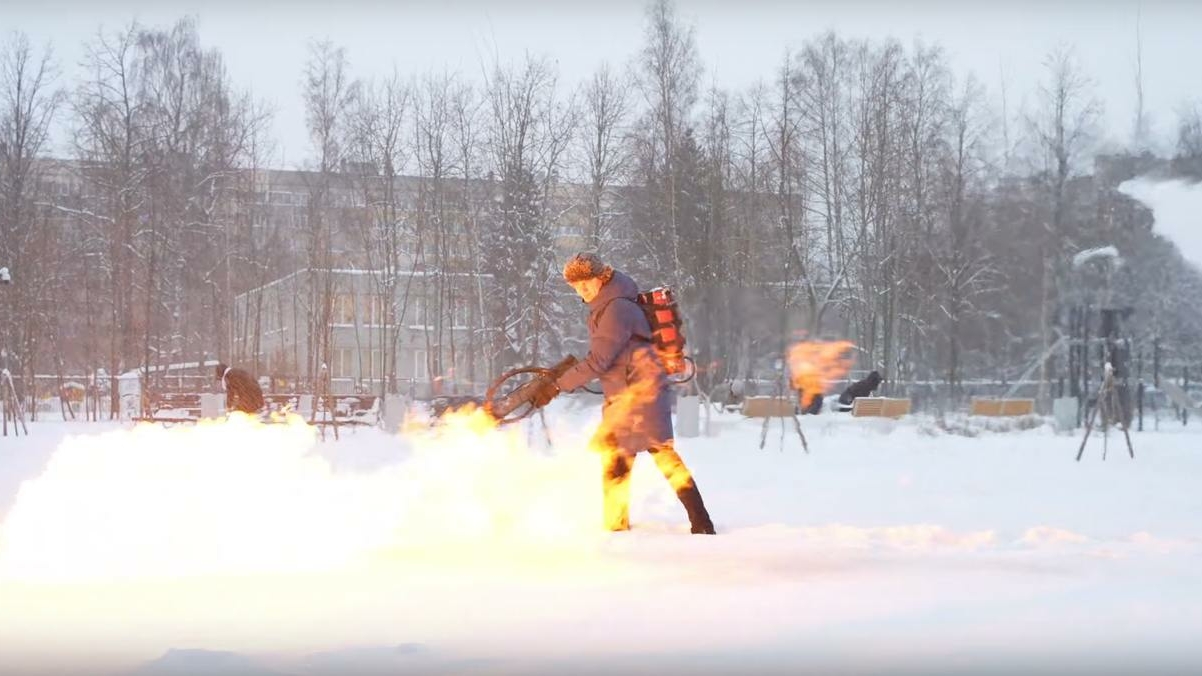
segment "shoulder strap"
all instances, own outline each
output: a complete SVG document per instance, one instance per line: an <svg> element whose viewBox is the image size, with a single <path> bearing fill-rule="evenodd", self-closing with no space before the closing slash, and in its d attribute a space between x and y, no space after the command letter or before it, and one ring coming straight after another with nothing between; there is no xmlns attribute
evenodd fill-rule
<svg viewBox="0 0 1202 676"><path fill-rule="evenodd" d="M608 300L595 311L598 322L602 315L615 300L625 300L635 305L645 316L645 311L642 305L633 299L622 296L618 296ZM632 337L648 343L652 342L650 335L643 335L637 333L632 333Z"/></svg>

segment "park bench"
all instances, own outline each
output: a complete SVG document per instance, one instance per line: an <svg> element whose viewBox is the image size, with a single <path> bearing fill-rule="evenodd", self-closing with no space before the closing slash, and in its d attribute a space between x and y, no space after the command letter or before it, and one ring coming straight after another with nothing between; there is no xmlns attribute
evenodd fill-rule
<svg viewBox="0 0 1202 676"><path fill-rule="evenodd" d="M786 417L795 415L797 403L795 399L786 397L758 396L751 396L744 399L742 412L744 416L751 418Z"/></svg>
<svg viewBox="0 0 1202 676"><path fill-rule="evenodd" d="M197 420L201 417L201 395L194 393L161 393L147 395L147 415L133 419L136 421L145 422L191 422Z"/></svg>
<svg viewBox="0 0 1202 676"><path fill-rule="evenodd" d="M317 398L312 394L264 394L265 409L273 413L286 410L296 413L313 425L341 425L374 426L379 423L380 399L377 395L343 395L330 397L333 407L333 414L326 413L324 406L317 406L316 415L314 411ZM161 393L148 395L147 404L148 415L133 418L135 422L181 423L198 421L202 416L202 393Z"/></svg>
<svg viewBox="0 0 1202 676"><path fill-rule="evenodd" d="M853 401L852 412L853 417L880 417L897 418L910 413L911 409L911 400L907 398L867 397L858 397Z"/></svg>
<svg viewBox="0 0 1202 676"><path fill-rule="evenodd" d="M970 415L996 417L1010 417L1032 415L1034 411L1034 399L1022 398L1017 399L995 398L972 398L970 405Z"/></svg>

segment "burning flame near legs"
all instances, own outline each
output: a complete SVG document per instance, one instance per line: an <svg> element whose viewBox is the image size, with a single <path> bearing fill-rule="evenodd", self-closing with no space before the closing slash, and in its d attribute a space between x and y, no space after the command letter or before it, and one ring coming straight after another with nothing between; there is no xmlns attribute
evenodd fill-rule
<svg viewBox="0 0 1202 676"><path fill-rule="evenodd" d="M690 472L679 455L675 450L674 444L666 444L656 449L651 454L659 470L668 481L675 493L690 488L695 484Z"/></svg>
<svg viewBox="0 0 1202 676"><path fill-rule="evenodd" d="M478 547L482 539L526 545L538 542L555 542L567 537L596 534L599 510L596 494L597 457L582 450L583 444L566 444L563 453L539 453L527 447L525 434L520 426L497 428L492 418L481 409L468 409L445 414L438 427L411 426L404 431L414 450L405 467L409 474L399 486L398 500L406 506L398 527L398 544L405 548L464 542Z"/></svg>
<svg viewBox="0 0 1202 676"><path fill-rule="evenodd" d="M787 355L792 387L800 393L802 409L808 408L816 396L821 396L827 392L831 384L845 377L854 364L853 352L855 345L849 341L801 341L788 347Z"/></svg>
<svg viewBox="0 0 1202 676"><path fill-rule="evenodd" d="M622 389L606 396L601 422L589 445L603 456L604 524L608 530L625 530L629 528L630 474L638 451L652 450L657 466L674 491L679 495L682 489L693 485L691 475L673 448L669 395L664 367L650 348L633 351L625 367L625 383Z"/></svg>
<svg viewBox="0 0 1202 676"><path fill-rule="evenodd" d="M604 521L606 529L613 531L627 530L629 526L630 483L633 458L617 450L606 450L603 462L603 503Z"/></svg>

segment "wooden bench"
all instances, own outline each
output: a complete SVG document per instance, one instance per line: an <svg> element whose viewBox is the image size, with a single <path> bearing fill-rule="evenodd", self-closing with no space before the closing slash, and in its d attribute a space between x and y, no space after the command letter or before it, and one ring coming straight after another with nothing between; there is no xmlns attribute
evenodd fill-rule
<svg viewBox="0 0 1202 676"><path fill-rule="evenodd" d="M907 398L865 397L858 397L853 401L852 412L853 417L880 417L897 418L911 413L911 400Z"/></svg>
<svg viewBox="0 0 1202 676"><path fill-rule="evenodd" d="M375 426L379 423L380 403L380 397L376 395L343 395L335 398L335 416L339 423L355 425Z"/></svg>
<svg viewBox="0 0 1202 676"><path fill-rule="evenodd" d="M312 394L290 393L292 394L265 394L264 398L269 411L276 412L287 410L317 424L341 424L374 426L378 423L380 400L379 395L330 395L329 399L332 403L334 411L331 417L325 410L325 402Z"/></svg>
<svg viewBox="0 0 1202 676"><path fill-rule="evenodd" d="M379 420L380 398L375 395L331 395L329 399L333 407L333 416L326 412L324 402L319 403L313 394L264 394L265 410L274 413L286 410L297 414L312 424L324 426L329 425L345 425L376 426ZM135 417L134 422L184 423L198 421L202 416L202 395L197 393L163 393L148 397L148 415ZM315 416L314 407L318 409Z"/></svg>
<svg viewBox="0 0 1202 676"><path fill-rule="evenodd" d="M160 420L176 422L199 419L201 415L201 399L199 394L191 393L162 393L148 397L148 414L144 419L151 420Z"/></svg>
<svg viewBox="0 0 1202 676"><path fill-rule="evenodd" d="M793 398L762 396L752 396L744 399L742 411L744 416L752 418L781 417L796 415L796 402Z"/></svg>
<svg viewBox="0 0 1202 676"><path fill-rule="evenodd" d="M972 398L970 405L970 415L996 417L1010 417L1032 415L1034 411L1034 399Z"/></svg>

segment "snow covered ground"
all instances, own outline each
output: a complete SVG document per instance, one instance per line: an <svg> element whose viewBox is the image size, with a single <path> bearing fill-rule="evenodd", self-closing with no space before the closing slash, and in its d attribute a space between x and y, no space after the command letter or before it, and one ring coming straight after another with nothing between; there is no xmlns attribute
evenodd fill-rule
<svg viewBox="0 0 1202 676"><path fill-rule="evenodd" d="M212 674L811 673L1199 673L1202 668L1202 440L1199 426L1162 421L1159 430L1134 434L1134 461L1112 431L1105 461L1100 438L1075 462L1079 436L1057 435L1048 427L996 432L970 421L952 434L928 417L886 422L831 415L803 418L811 453L773 420L766 448L759 449L760 423L729 414L714 419L715 436L679 442L721 533L715 537L689 536L683 511L647 457L636 463L631 533L600 533L598 461L583 446L597 410L556 401L551 414L553 449L539 427L487 434L465 419L437 431L391 435L367 429L322 443L307 426L257 426L245 421L175 428L40 422L29 437L0 438L0 673Z"/></svg>

